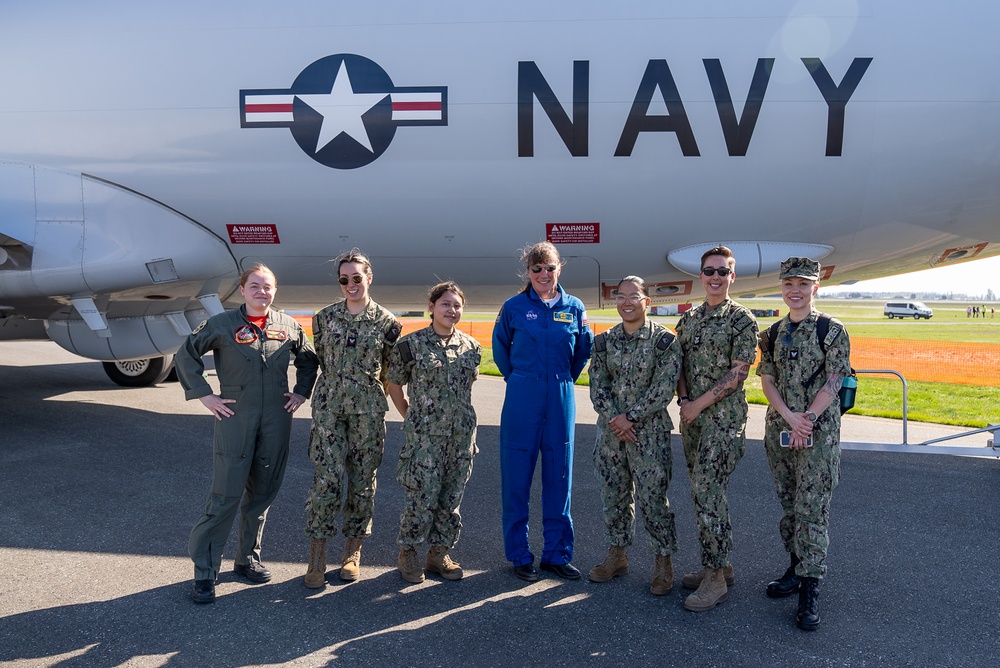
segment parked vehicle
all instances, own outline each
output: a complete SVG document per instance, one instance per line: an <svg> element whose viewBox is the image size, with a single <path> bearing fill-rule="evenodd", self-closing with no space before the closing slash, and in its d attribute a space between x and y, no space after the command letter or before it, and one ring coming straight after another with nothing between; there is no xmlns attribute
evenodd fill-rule
<svg viewBox="0 0 1000 668"><path fill-rule="evenodd" d="M911 317L915 319L930 319L934 311L922 302L916 301L907 301L905 302L889 302L885 304L884 313L889 319Z"/></svg>

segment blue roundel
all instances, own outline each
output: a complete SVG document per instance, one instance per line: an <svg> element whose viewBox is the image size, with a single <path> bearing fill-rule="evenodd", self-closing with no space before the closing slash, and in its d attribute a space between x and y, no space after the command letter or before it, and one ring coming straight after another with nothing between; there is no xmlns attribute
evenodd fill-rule
<svg viewBox="0 0 1000 668"><path fill-rule="evenodd" d="M393 121L391 92L394 88L392 81L381 67L369 59L353 54L337 54L317 60L304 69L295 80L291 88L294 94L292 135L302 150L317 161L329 167L340 169L352 169L367 165L382 155L391 143L397 126Z"/></svg>

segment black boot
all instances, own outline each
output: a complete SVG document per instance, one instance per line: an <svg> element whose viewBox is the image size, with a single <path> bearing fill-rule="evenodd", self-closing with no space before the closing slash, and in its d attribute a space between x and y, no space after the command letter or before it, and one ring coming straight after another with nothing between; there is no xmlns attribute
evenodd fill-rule
<svg viewBox="0 0 1000 668"><path fill-rule="evenodd" d="M798 558L795 554L791 554L791 564L781 577L769 583L766 588L766 593L768 597L775 598L783 598L799 591L802 578L795 573L795 569L799 562Z"/></svg>
<svg viewBox="0 0 1000 668"><path fill-rule="evenodd" d="M812 631L817 629L820 624L820 616L818 610L818 597L819 581L817 578L805 577L802 581L801 587L799 591L799 600L797 614L796 618L798 627L803 630Z"/></svg>

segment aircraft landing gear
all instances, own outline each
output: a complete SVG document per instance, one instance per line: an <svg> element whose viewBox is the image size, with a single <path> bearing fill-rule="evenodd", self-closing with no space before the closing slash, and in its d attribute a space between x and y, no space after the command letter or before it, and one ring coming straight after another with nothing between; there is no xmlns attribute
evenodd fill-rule
<svg viewBox="0 0 1000 668"><path fill-rule="evenodd" d="M144 387L158 384L165 381L172 375L176 379L174 371L173 354L168 356L126 361L106 362L102 363L104 369L109 378L118 385L125 387Z"/></svg>

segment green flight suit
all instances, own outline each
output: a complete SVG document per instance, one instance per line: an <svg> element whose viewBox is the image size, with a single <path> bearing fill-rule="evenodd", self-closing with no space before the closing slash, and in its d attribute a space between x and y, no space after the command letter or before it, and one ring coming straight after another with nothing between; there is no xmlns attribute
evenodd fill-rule
<svg viewBox="0 0 1000 668"><path fill-rule="evenodd" d="M222 553L237 511L241 514L235 563L244 565L260 561L261 538L268 509L279 491L287 463L292 414L283 408L288 400L288 366L294 355L296 382L293 392L308 399L317 375L318 361L313 348L300 325L292 318L272 308L268 312L264 328L260 329L247 320L245 306L212 317L198 326L176 353L175 364L187 401L214 394L204 375L203 355L212 350L222 398L237 400L228 406L235 414L216 422L213 443L214 453L212 486L204 514L191 531L188 550L195 567L195 579L215 579L221 567Z"/></svg>

